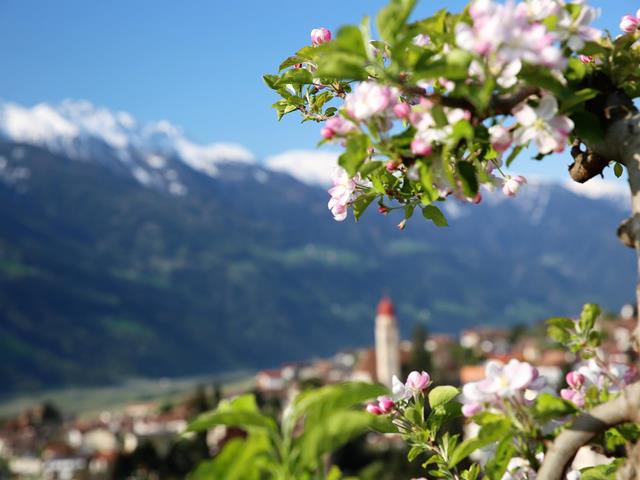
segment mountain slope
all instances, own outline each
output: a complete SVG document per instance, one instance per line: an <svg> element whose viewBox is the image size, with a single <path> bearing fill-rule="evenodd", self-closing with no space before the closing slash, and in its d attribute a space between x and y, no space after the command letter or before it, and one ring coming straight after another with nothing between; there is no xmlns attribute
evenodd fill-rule
<svg viewBox="0 0 640 480"><path fill-rule="evenodd" d="M612 309L632 299L635 276L633 254L619 245L613 232L626 211L616 202L581 197L557 184L533 184L516 200L490 195L480 207L452 203L448 208L451 226L442 230L415 219L403 233L394 228L394 220L370 213L358 224L333 222L326 211L326 192L243 158L215 159L199 153L187 162L178 149L166 143L160 151L156 142L131 140L136 134L128 132L126 153L76 125L83 122L68 120L81 133L62 143L58 134L28 140L1 126L4 142L0 144L0 361L1 391L26 390L61 384L110 382L126 376L157 376L191 374L268 365L330 353L342 347L372 343L372 310L382 291L389 291L398 305L401 326L406 333L414 321L427 321L432 330L453 332L474 324L532 321L554 314L574 314L584 301L597 301ZM161 182L143 182L131 164L155 171L146 159L153 154ZM169 186L178 179L183 188L179 194ZM205 163L216 169L197 168Z"/></svg>

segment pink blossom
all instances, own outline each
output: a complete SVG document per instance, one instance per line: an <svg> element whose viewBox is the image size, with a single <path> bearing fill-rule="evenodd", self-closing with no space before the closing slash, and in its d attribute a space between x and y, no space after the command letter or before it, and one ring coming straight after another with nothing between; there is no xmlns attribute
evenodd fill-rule
<svg viewBox="0 0 640 480"><path fill-rule="evenodd" d="M335 136L335 132L330 128L326 127L323 127L320 132L322 137L325 139L329 140L333 138Z"/></svg>
<svg viewBox="0 0 640 480"><path fill-rule="evenodd" d="M398 165L395 161L391 160L387 162L385 166L386 170L391 172L397 169Z"/></svg>
<svg viewBox="0 0 640 480"><path fill-rule="evenodd" d="M413 38L413 44L415 45L424 47L430 44L430 39L428 35L424 34L419 34Z"/></svg>
<svg viewBox="0 0 640 480"><path fill-rule="evenodd" d="M395 116L400 119L404 119L408 117L411 112L411 108L409 104L405 102L400 102L395 105L393 109Z"/></svg>
<svg viewBox="0 0 640 480"><path fill-rule="evenodd" d="M345 100L345 107L347 111L351 116L360 121L365 121L377 115L383 115L387 113L387 109L391 107L395 104L398 94L396 89L370 81L360 83L352 93L348 94Z"/></svg>
<svg viewBox="0 0 640 480"><path fill-rule="evenodd" d="M480 403L476 402L471 402L473 403L469 403L462 406L462 413L466 418L472 417L478 413L482 410L482 406Z"/></svg>
<svg viewBox="0 0 640 480"><path fill-rule="evenodd" d="M560 396L564 399L573 403L580 408L584 407L585 401L584 395L580 392L572 389L562 389L560 392Z"/></svg>
<svg viewBox="0 0 640 480"><path fill-rule="evenodd" d="M572 371L566 374L566 381L569 386L574 390L578 390L584 385L585 379L584 375L576 371Z"/></svg>
<svg viewBox="0 0 640 480"><path fill-rule="evenodd" d="M564 9L560 10L560 16L556 27L560 41L566 41L568 47L575 51L581 50L584 46L586 41L594 42L599 40L602 34L599 30L589 25L599 16L599 10L587 5L581 5L579 14L576 16Z"/></svg>
<svg viewBox="0 0 640 480"><path fill-rule="evenodd" d="M335 115L327 120L325 123L325 128L330 129L333 133L333 135L340 137L344 137L350 133L357 130L357 126L352 122L346 119L340 115Z"/></svg>
<svg viewBox="0 0 640 480"><path fill-rule="evenodd" d="M331 211L336 221L342 221L346 219L347 215L347 210L348 204L352 201L356 185L355 181L349 177L346 171L340 167L336 167L333 176L333 187L328 190L331 197L328 204L328 207Z"/></svg>
<svg viewBox="0 0 640 480"><path fill-rule="evenodd" d="M430 380L430 375L424 371L420 372L416 371L412 371L408 376L405 385L406 388L414 394L418 393L426 389L429 384Z"/></svg>
<svg viewBox="0 0 640 480"><path fill-rule="evenodd" d="M553 95L544 95L535 109L525 102L514 108L513 113L519 124L513 135L514 142L519 145L526 145L531 141L535 141L538 151L543 154L563 151L570 133L574 127L573 121L569 118L558 114L558 103Z"/></svg>
<svg viewBox="0 0 640 480"><path fill-rule="evenodd" d="M327 29L323 27L319 28L311 30L311 40L313 45L316 46L330 41L332 37L331 32Z"/></svg>
<svg viewBox="0 0 640 480"><path fill-rule="evenodd" d="M512 141L510 133L508 129L501 125L495 125L489 128L490 140L493 147L497 152L501 153L507 150L510 146Z"/></svg>
<svg viewBox="0 0 640 480"><path fill-rule="evenodd" d="M371 403L366 406L366 411L370 413L375 415L379 415L383 414L383 412L380 407L376 404L375 403Z"/></svg>
<svg viewBox="0 0 640 480"><path fill-rule="evenodd" d="M620 24L620 28L623 32L627 33L631 33L635 32L640 24L640 18L630 15L626 15L621 18Z"/></svg>
<svg viewBox="0 0 640 480"><path fill-rule="evenodd" d="M586 55L582 55L581 53L578 58L583 64L587 64L593 62L594 58L592 56Z"/></svg>
<svg viewBox="0 0 640 480"><path fill-rule="evenodd" d="M516 176L508 176L504 182L502 190L505 195L509 197L514 197L522 186L522 185L526 183L526 179L523 177L518 175Z"/></svg>
<svg viewBox="0 0 640 480"><path fill-rule="evenodd" d="M419 138L415 138L411 143L411 150L415 155L426 156L432 153L433 148L430 144Z"/></svg>
<svg viewBox="0 0 640 480"><path fill-rule="evenodd" d="M394 408L395 407L395 403L390 397L384 396L380 396L382 397L378 397L378 405L383 414L387 414L391 412Z"/></svg>

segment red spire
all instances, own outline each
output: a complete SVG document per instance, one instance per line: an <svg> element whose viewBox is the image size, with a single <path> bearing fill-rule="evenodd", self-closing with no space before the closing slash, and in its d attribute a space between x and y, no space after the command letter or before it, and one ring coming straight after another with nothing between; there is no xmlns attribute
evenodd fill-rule
<svg viewBox="0 0 640 480"><path fill-rule="evenodd" d="M388 296L384 296L380 301L377 307L377 315L385 315L394 316L394 308L393 304L391 300Z"/></svg>

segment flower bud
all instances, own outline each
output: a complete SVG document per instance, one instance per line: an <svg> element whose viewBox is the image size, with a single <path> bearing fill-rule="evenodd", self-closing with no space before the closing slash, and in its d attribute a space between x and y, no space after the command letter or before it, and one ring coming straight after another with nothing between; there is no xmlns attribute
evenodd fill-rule
<svg viewBox="0 0 640 480"><path fill-rule="evenodd" d="M587 64L593 62L593 57L588 55L579 55L579 59L583 64Z"/></svg>
<svg viewBox="0 0 640 480"><path fill-rule="evenodd" d="M637 30L640 23L640 18L630 15L626 15L622 17L620 24L620 28L623 32L628 33L632 33Z"/></svg>
<svg viewBox="0 0 640 480"><path fill-rule="evenodd" d="M467 418L472 417L478 413L482 410L482 406L480 403L474 402L472 403L466 404L462 406L462 414Z"/></svg>
<svg viewBox="0 0 640 480"><path fill-rule="evenodd" d="M386 163L385 167L387 171L392 172L396 170L398 165L396 161L391 160Z"/></svg>
<svg viewBox="0 0 640 480"><path fill-rule="evenodd" d="M335 133L332 129L327 127L323 127L320 132L322 137L327 140L328 140L332 139L335 135Z"/></svg>
<svg viewBox="0 0 640 480"><path fill-rule="evenodd" d="M401 102L396 104L393 108L394 113L398 119L406 119L409 115L411 112L411 108L409 104L405 102Z"/></svg>
<svg viewBox="0 0 640 480"><path fill-rule="evenodd" d="M403 219L397 226L398 229L400 230L404 230L406 228L406 224L407 220L405 219Z"/></svg>
<svg viewBox="0 0 640 480"><path fill-rule="evenodd" d="M322 27L320 28L316 28L311 31L311 40L313 45L315 46L326 43L330 41L332 37L331 33L327 28Z"/></svg>
<svg viewBox="0 0 640 480"><path fill-rule="evenodd" d="M366 406L366 411L372 414L376 415L380 415L383 413L381 409L377 404L371 403Z"/></svg>
<svg viewBox="0 0 640 480"><path fill-rule="evenodd" d="M293 65L294 70L295 69L299 69L303 67L303 64L301 63L297 63Z"/></svg>
<svg viewBox="0 0 640 480"><path fill-rule="evenodd" d="M383 414L388 414L394 409L395 405L394 401L390 398L386 396L380 396L382 397L378 397L378 405Z"/></svg>
<svg viewBox="0 0 640 480"><path fill-rule="evenodd" d="M476 205L481 203L482 201L482 196L480 192L478 192L475 196L475 197L471 199L471 202Z"/></svg>
<svg viewBox="0 0 640 480"><path fill-rule="evenodd" d="M560 392L560 396L565 400L569 401L573 403L580 408L584 406L585 402L584 395L576 390L568 389L562 389Z"/></svg>
<svg viewBox="0 0 640 480"><path fill-rule="evenodd" d="M426 156L432 153L432 146L428 143L416 137L411 143L411 149L414 154L422 156Z"/></svg>
<svg viewBox="0 0 640 480"><path fill-rule="evenodd" d="M380 205L378 208L378 212L381 214L385 215L389 212L389 208L383 205Z"/></svg>
<svg viewBox="0 0 640 480"><path fill-rule="evenodd" d="M576 371L572 371L567 374L565 378L567 383L571 388L575 390L579 390L584 384L585 379L584 375Z"/></svg>
<svg viewBox="0 0 640 480"><path fill-rule="evenodd" d="M522 185L526 183L526 179L524 177L517 175L519 176L508 177L505 181L502 190L505 195L510 197L514 197L517 193Z"/></svg>
<svg viewBox="0 0 640 480"><path fill-rule="evenodd" d="M430 377L428 373L424 371L420 372L416 371L412 371L408 376L405 384L406 388L416 393L426 389L430 381Z"/></svg>
<svg viewBox="0 0 640 480"><path fill-rule="evenodd" d="M492 146L497 152L501 153L507 150L510 146L512 142L511 134L508 129L501 125L495 125L489 128L490 139Z"/></svg>

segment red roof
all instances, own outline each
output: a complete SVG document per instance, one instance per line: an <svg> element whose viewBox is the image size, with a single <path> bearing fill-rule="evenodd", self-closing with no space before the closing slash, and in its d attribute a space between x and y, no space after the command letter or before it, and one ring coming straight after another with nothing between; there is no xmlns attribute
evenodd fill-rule
<svg viewBox="0 0 640 480"><path fill-rule="evenodd" d="M394 307L392 302L390 298L385 296L380 301L377 307L377 315L387 315L394 316Z"/></svg>

